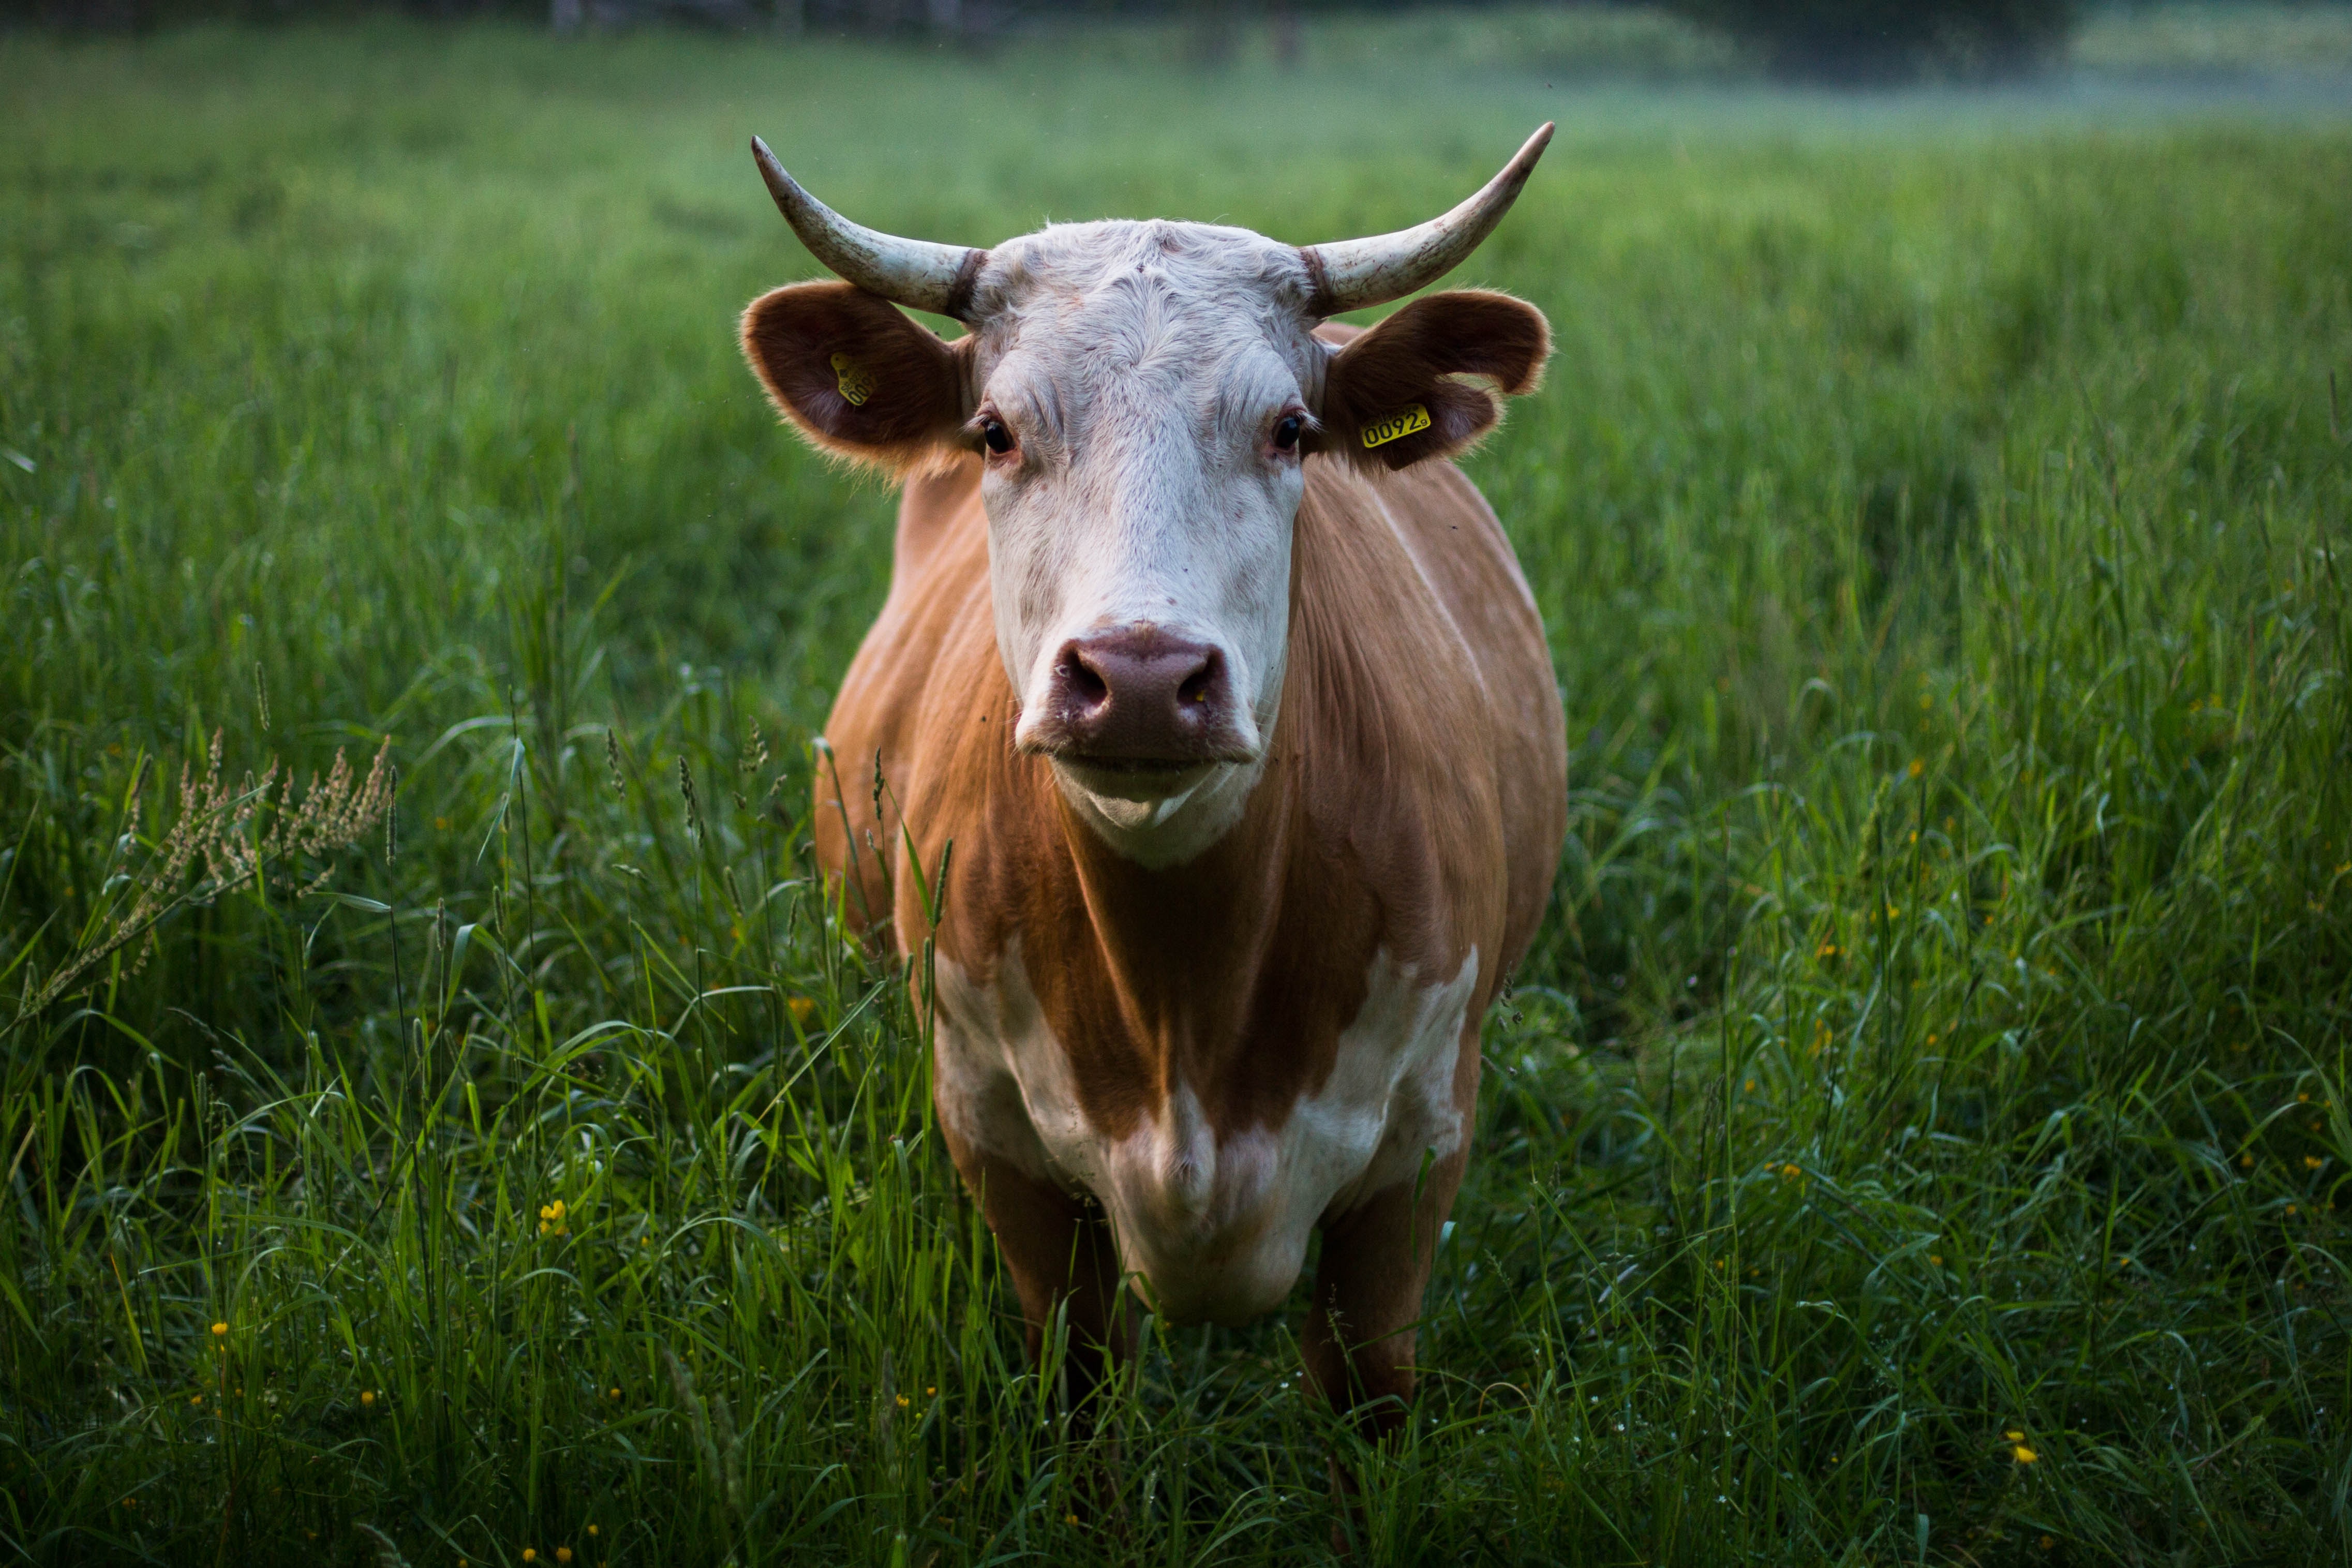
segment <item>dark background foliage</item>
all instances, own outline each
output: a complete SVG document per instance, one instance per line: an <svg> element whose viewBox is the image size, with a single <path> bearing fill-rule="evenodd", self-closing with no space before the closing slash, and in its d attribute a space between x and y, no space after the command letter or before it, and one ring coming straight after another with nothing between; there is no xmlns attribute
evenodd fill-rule
<svg viewBox="0 0 2352 1568"><path fill-rule="evenodd" d="M1203 40L1195 53L1212 62L1231 57L1231 34L1254 20L1280 25L1301 12L1409 10L1413 0L0 0L0 24L70 32L132 32L209 20L264 23L347 17L368 12L398 12L424 17L546 19L557 28L670 22L746 30L825 30L864 34L986 35L1013 27L1101 18L1183 15L1194 19ZM1666 0L1665 8L1739 39L1771 72L1793 79L1858 83L1929 77L1978 78L2018 74L2044 63L2063 44L2080 14L2076 0Z"/></svg>
<svg viewBox="0 0 2352 1568"><path fill-rule="evenodd" d="M1718 26L1757 47L1777 75L1845 82L1898 79L1927 73L1976 77L2013 75L2041 63L2063 44L2077 18L2080 7L2070 0L1676 0L1675 10Z"/></svg>

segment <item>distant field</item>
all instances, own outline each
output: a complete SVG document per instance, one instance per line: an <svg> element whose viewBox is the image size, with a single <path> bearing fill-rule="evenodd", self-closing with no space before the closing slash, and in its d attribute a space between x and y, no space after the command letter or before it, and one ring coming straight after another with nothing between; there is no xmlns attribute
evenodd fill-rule
<svg viewBox="0 0 2352 1568"><path fill-rule="evenodd" d="M1429 1300L1424 1404L1402 1450L1366 1455L1370 1563L2308 1563L2352 1554L2352 1294L2340 1190L2352 1152L2352 130L2331 97L2074 89L1829 99L1758 89L1587 85L1364 35L1288 76L1255 58L1214 76L1080 39L989 55L666 37L575 39L388 26L76 45L0 37L0 1557L45 1563L1307 1563L1326 1550L1325 1427L1297 1389L1291 1323L1158 1333L1122 1406L1119 1517L1107 1520L1021 1345L990 1245L929 1139L919 1009L838 936L808 878L808 742L883 591L893 497L824 466L776 429L732 345L733 315L760 288L808 274L743 151L759 131L822 195L868 224L968 243L1102 214L1217 217L1303 242L1412 222L1459 198L1545 117L1563 131L1515 214L1458 280L1512 288L1549 312L1559 344L1548 385L1468 466L1506 518L1550 627L1571 738L1571 841L1552 918L1488 1032L1479 1152ZM385 740L398 790L395 837L361 784ZM344 751L355 779L286 796Z"/></svg>

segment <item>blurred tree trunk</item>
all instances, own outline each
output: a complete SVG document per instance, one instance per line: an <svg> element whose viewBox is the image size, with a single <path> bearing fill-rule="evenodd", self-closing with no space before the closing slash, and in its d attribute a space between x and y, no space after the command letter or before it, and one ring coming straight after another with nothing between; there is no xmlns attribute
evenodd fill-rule
<svg viewBox="0 0 2352 1568"><path fill-rule="evenodd" d="M1285 72L1295 71L1301 65L1302 43L1300 18L1294 0L1272 0L1270 21L1270 39L1272 51L1276 67Z"/></svg>

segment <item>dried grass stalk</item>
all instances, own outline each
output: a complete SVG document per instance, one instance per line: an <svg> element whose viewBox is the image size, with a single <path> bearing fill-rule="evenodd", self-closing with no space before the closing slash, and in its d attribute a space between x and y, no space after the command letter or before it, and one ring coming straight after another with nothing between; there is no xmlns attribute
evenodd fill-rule
<svg viewBox="0 0 2352 1568"><path fill-rule="evenodd" d="M21 1022L60 998L111 956L144 937L139 966L152 954L153 931L169 915L247 883L262 889L273 883L299 899L320 892L333 874L332 856L359 842L389 814L395 793L386 737L363 779L357 779L341 748L323 781L315 771L298 801L292 773L274 758L257 779L250 772L235 789L221 782L222 734L215 731L201 777L184 763L179 787L179 812L147 866L131 876L129 903L86 936L74 954L26 998L15 1021ZM127 808L122 842L134 842L142 810L142 767ZM300 873L304 857L331 862L304 881Z"/></svg>

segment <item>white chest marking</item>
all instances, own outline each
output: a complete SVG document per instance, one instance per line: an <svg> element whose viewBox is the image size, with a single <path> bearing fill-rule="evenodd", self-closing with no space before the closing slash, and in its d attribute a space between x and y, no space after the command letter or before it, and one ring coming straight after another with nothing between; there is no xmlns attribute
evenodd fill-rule
<svg viewBox="0 0 2352 1568"><path fill-rule="evenodd" d="M1361 1010L1339 1036L1335 1070L1318 1092L1301 1098L1280 1126L1246 1128L1220 1141L1206 1124L1194 1086L1182 1082L1124 1140L1094 1130L1079 1107L1066 1056L1045 1021L1022 965L1017 939L1004 954L994 987L978 987L950 960L940 959L934 1079L940 1113L960 1137L1033 1176L1094 1195L1105 1207L1139 1295L1174 1322L1243 1322L1279 1305L1297 1279L1314 1225L1418 1174L1426 1150L1442 1157L1459 1146L1467 1131L1453 1095L1454 1071L1478 968L1475 947L1454 976L1419 985L1415 968L1375 954Z"/></svg>

